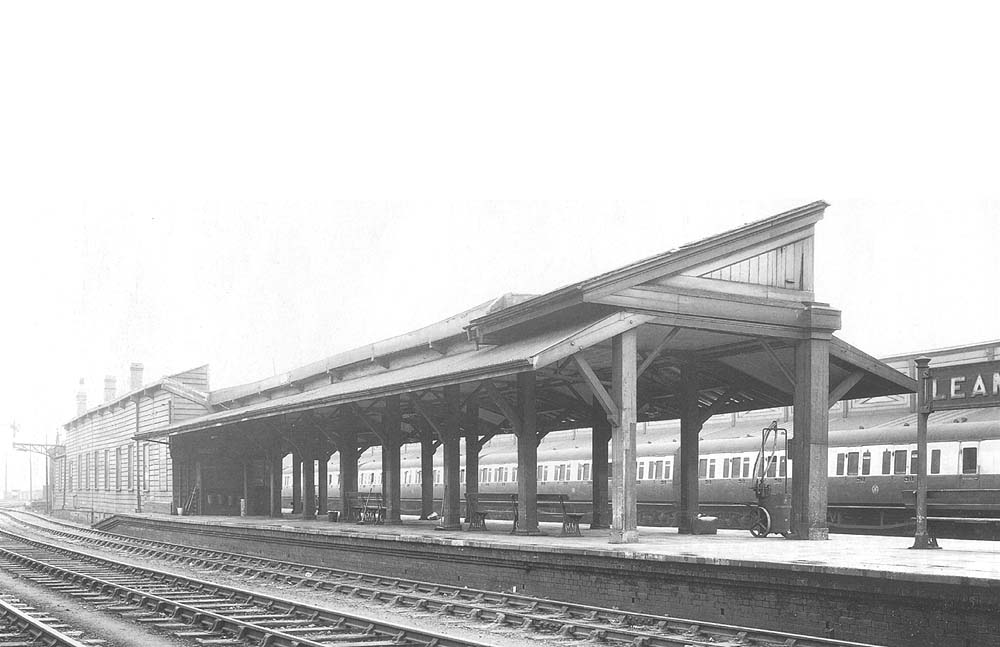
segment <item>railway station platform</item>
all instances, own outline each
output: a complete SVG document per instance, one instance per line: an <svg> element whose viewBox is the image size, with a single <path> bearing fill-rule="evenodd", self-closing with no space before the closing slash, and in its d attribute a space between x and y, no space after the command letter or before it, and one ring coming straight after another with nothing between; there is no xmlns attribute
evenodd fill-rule
<svg viewBox="0 0 1000 647"><path fill-rule="evenodd" d="M641 527L639 543L608 544L608 531L583 529L580 537L559 537L560 523L541 523L542 536L511 535L509 520L488 520L488 532L436 531L437 522L407 518L402 525L376 525L265 517L185 517L131 514L114 516L98 524L99 528L123 534L365 572L561 599L638 612L651 612L706 621L763 627L854 641L893 645L996 645L1000 639L1000 542L942 539L943 550L910 551L911 538L836 534L821 542L788 541L779 536L757 539L745 531L723 530L717 535L679 535L675 528Z"/></svg>

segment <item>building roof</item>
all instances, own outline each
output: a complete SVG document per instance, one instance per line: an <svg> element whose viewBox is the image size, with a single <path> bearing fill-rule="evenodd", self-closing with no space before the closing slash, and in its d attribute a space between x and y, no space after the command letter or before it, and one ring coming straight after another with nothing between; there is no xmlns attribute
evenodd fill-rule
<svg viewBox="0 0 1000 647"><path fill-rule="evenodd" d="M193 388L180 379L187 374L207 371L207 364L166 376L119 395L110 400L88 409L83 413L77 415L62 426L67 429L92 416L101 414L106 411L125 406L134 399L144 397L159 389L164 390L197 402L207 405L210 393Z"/></svg>

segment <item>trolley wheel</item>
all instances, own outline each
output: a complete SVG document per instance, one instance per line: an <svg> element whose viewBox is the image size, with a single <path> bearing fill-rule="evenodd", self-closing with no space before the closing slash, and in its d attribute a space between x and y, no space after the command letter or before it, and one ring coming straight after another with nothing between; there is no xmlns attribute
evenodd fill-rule
<svg viewBox="0 0 1000 647"><path fill-rule="evenodd" d="M771 530L771 520L768 511L762 507L755 507L753 511L753 516L749 530L752 535L757 538L765 538Z"/></svg>

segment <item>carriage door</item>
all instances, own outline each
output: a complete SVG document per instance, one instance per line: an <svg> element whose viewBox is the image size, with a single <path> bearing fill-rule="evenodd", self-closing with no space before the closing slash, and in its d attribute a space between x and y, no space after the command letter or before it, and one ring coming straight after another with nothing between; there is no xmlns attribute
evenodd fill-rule
<svg viewBox="0 0 1000 647"><path fill-rule="evenodd" d="M979 445L979 441L972 441L959 443L958 472L961 481L974 481L978 482L980 469Z"/></svg>

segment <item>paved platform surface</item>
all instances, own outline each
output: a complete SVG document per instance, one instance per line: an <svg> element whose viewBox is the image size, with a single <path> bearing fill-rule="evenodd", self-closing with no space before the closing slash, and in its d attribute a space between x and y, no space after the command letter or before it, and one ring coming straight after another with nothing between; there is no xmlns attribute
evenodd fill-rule
<svg viewBox="0 0 1000 647"><path fill-rule="evenodd" d="M509 535L510 522L501 520L488 522L492 529L486 532L450 531L434 530L438 522L404 518L403 525L364 525L352 523L332 523L325 520L306 521L293 516L283 518L214 516L184 517L149 514L119 516L136 517L215 526L240 526L323 534L361 534L386 541L416 541L457 546L505 547L540 552L569 552L610 555L638 559L785 568L802 571L919 581L957 582L1000 589L1000 542L941 539L941 550L909 550L913 538L832 534L827 541L795 541L776 536L755 539L746 531L722 530L716 535L679 535L675 528L639 527L639 543L610 544L608 531L583 529L581 537L559 537L560 524L540 523L544 536Z"/></svg>

